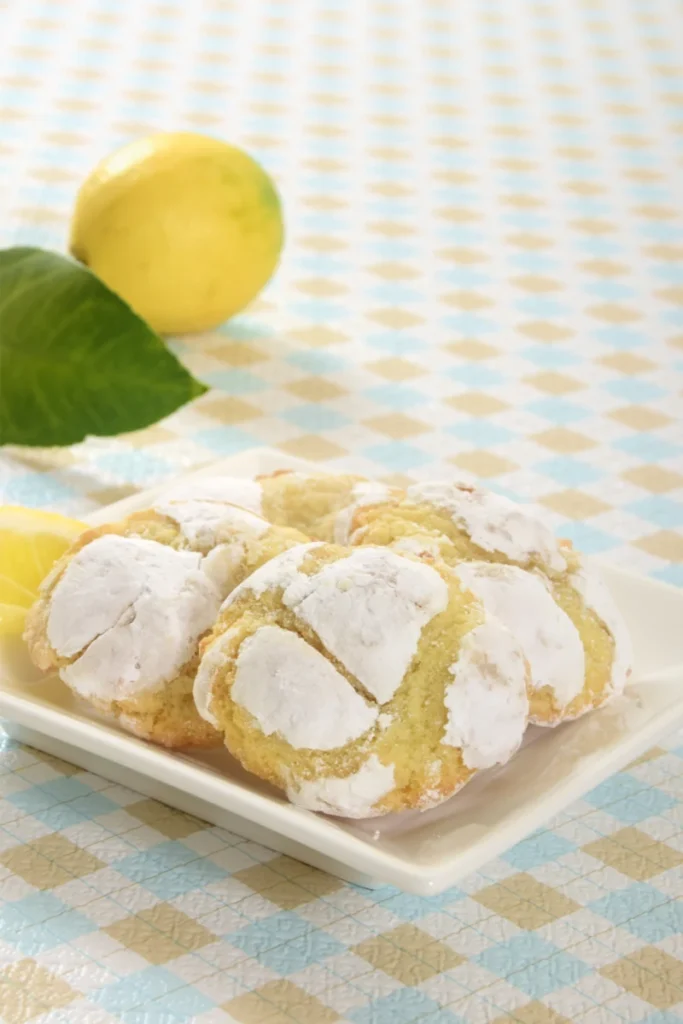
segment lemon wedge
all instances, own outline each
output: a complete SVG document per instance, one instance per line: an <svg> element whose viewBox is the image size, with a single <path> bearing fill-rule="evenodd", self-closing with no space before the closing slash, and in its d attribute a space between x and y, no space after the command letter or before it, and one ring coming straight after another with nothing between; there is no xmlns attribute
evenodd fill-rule
<svg viewBox="0 0 683 1024"><path fill-rule="evenodd" d="M87 528L86 524L55 513L15 506L0 506L0 635L20 633L23 629L26 612L37 597L40 584L55 562L81 533Z"/></svg>

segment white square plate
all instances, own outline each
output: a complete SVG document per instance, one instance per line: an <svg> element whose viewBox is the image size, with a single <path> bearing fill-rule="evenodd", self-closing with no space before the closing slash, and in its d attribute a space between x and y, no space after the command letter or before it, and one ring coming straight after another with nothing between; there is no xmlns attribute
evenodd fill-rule
<svg viewBox="0 0 683 1024"><path fill-rule="evenodd" d="M22 641L5 642L0 649L0 715L6 718L12 736L230 830L360 884L390 883L417 894L437 894L511 846L648 748L663 734L683 723L683 591L602 566L604 576L630 628L636 652L634 681L623 698L600 710L556 729L530 729L526 743L506 767L483 773L444 805L423 813L413 812L356 822L325 817L294 807L280 794L244 771L224 750L196 755L171 753L125 733L75 700L56 677L41 677L30 665ZM224 474L247 477L285 467L311 470L311 465L265 449L221 461L185 478ZM158 489L127 498L89 517L91 524L105 523L151 504Z"/></svg>

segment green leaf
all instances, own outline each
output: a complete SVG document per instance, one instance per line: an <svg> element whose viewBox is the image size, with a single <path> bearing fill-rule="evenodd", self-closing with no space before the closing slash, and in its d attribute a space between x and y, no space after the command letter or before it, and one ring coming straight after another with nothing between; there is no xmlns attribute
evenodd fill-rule
<svg viewBox="0 0 683 1024"><path fill-rule="evenodd" d="M90 435L112 435L149 426L208 389L192 377L149 326L87 269L60 255L36 248L18 247L0 251L0 444L48 446L72 444Z"/></svg>

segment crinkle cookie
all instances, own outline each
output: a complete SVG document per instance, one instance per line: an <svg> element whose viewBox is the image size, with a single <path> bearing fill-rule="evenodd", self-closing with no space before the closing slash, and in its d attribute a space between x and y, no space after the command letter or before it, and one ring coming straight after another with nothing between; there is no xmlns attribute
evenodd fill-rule
<svg viewBox="0 0 683 1024"><path fill-rule="evenodd" d="M403 491L376 481L369 481L358 475L335 475L282 470L253 480L225 476L202 478L182 484L163 493L166 498L218 499L231 502L262 516L275 525L295 528L314 539L346 543L349 520L355 511L368 505L402 497Z"/></svg>
<svg viewBox="0 0 683 1024"><path fill-rule="evenodd" d="M296 531L279 529L251 513L221 502L171 502L134 514L117 523L86 531L57 564L43 586L40 598L29 614L25 635L33 661L42 669L55 669L70 689L101 711L112 715L125 727L139 736L170 747L215 745L221 738L197 713L191 692L198 661L198 641L214 623L222 598L254 568L303 539Z"/></svg>
<svg viewBox="0 0 683 1024"><path fill-rule="evenodd" d="M600 705L623 690L631 668L632 655L626 628L605 586L566 541L556 539L551 530L528 509L490 491L467 484L433 482L409 487L405 499L358 509L351 518L346 540L353 545L380 544L430 560L443 561L454 569L462 585L473 591L522 643L532 671L531 721L549 726L576 717Z"/></svg>
<svg viewBox="0 0 683 1024"><path fill-rule="evenodd" d="M432 807L457 791L477 770L508 761L521 742L528 716L528 665L516 640L446 566L432 565L388 549L365 547L349 551L333 545L314 543L293 548L257 570L226 600L215 628L205 641L193 693L200 714L223 734L227 748L250 771L285 791L292 802L309 809L347 817L367 817L405 809Z"/></svg>
<svg viewBox="0 0 683 1024"><path fill-rule="evenodd" d="M357 508L349 518L345 534L338 537L338 543L391 545L396 549L421 554L426 553L451 565L474 559L515 564L526 569L539 568L549 574L563 573L577 561L569 541L558 540L550 529L529 509L491 491L464 483L439 481L411 485L404 495L387 502Z"/></svg>

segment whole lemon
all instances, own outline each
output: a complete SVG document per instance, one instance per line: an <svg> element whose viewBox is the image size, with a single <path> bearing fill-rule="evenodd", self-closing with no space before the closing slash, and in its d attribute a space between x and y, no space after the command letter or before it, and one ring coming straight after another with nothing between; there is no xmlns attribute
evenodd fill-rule
<svg viewBox="0 0 683 1024"><path fill-rule="evenodd" d="M242 150L196 132L158 133L127 145L99 163L78 192L71 228L70 251L160 333L194 332L212 328L243 309L269 280L278 262L283 242L283 221L280 201L272 180L260 165Z"/></svg>

